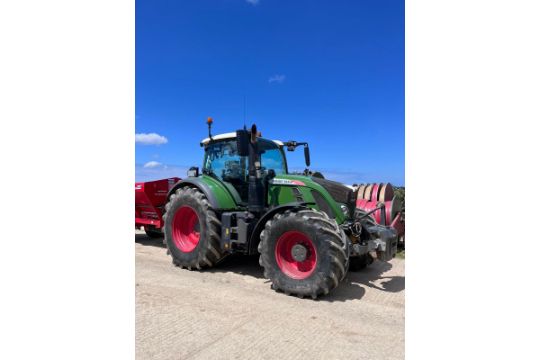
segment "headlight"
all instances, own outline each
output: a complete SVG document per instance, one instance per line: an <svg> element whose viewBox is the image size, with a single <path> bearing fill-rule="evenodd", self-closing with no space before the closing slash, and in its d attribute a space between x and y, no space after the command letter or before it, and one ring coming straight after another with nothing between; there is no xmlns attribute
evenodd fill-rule
<svg viewBox="0 0 540 360"><path fill-rule="evenodd" d="M342 211L345 216L345 217L349 217L349 210L347 206L342 204L340 206Z"/></svg>

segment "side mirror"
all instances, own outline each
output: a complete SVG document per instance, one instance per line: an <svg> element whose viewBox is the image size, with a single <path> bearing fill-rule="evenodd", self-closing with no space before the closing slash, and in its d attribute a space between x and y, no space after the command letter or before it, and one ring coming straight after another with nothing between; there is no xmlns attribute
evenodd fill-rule
<svg viewBox="0 0 540 360"><path fill-rule="evenodd" d="M310 155L309 148L308 146L304 146L304 153L306 166L309 167L310 165Z"/></svg>
<svg viewBox="0 0 540 360"><path fill-rule="evenodd" d="M239 156L247 156L249 155L249 151L250 133L246 130L237 130L236 134L237 148L237 149Z"/></svg>
<svg viewBox="0 0 540 360"><path fill-rule="evenodd" d="M188 170L187 175L189 177L198 177L199 175L199 168L197 167L192 167Z"/></svg>

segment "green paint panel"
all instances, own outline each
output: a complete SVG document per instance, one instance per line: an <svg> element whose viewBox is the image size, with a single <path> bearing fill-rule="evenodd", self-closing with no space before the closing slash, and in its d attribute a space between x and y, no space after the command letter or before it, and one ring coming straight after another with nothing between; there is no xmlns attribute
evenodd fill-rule
<svg viewBox="0 0 540 360"><path fill-rule="evenodd" d="M339 224L343 223L346 219L339 205L323 187L306 176L296 175L280 174L274 179L294 180L302 182L305 185L284 185L272 184L269 189L268 200L269 204L275 206L298 201L296 196L293 192L293 188L297 188L300 192L305 202L315 202L311 190L319 192L327 202L336 216L335 220ZM313 205L312 208L319 209L317 205Z"/></svg>
<svg viewBox="0 0 540 360"><path fill-rule="evenodd" d="M317 191L327 202L336 216L335 219L339 225L346 220L339 205L322 186L315 182L309 177L297 175L284 175L276 176L275 180L283 179L301 181L305 185L285 185L271 184L269 188L268 197L268 202L270 206L282 205L294 202L298 202L297 195L293 192L293 188L297 188L300 192L302 197L305 202L316 203L311 191ZM231 210L239 208L232 194L222 183L207 175L201 175L199 178L210 187L218 202L218 210ZM314 204L309 206L315 209L320 210L318 206Z"/></svg>
<svg viewBox="0 0 540 360"><path fill-rule="evenodd" d="M219 205L218 209L222 210L229 209L236 209L237 207L233 197L231 194L222 183L211 177L206 175L201 175L199 178L209 186L211 190L215 195Z"/></svg>

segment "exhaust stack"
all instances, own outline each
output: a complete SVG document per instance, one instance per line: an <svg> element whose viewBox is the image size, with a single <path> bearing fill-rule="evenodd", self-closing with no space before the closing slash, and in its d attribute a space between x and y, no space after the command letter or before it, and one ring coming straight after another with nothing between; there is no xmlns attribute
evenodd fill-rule
<svg viewBox="0 0 540 360"><path fill-rule="evenodd" d="M252 124L250 135L249 153L248 184L249 182L248 195L248 211L259 213L264 211L264 196L265 192L262 180L262 176L260 159L258 147L257 137L261 135L258 134L256 124Z"/></svg>

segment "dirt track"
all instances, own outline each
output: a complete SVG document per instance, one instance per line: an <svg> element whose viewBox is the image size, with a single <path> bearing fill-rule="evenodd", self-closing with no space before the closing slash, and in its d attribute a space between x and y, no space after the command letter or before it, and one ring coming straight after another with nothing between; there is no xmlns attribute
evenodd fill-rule
<svg viewBox="0 0 540 360"><path fill-rule="evenodd" d="M396 259L387 264L377 262L361 272L351 272L336 290L316 301L289 296L271 290L268 280L264 279L257 257L230 257L213 269L200 272L181 269L173 266L160 239L150 239L142 232L137 231L135 236L136 270L136 359L375 359L404 359L404 260Z"/></svg>

